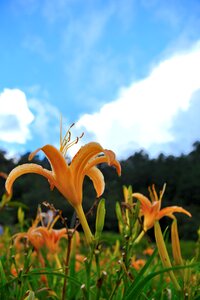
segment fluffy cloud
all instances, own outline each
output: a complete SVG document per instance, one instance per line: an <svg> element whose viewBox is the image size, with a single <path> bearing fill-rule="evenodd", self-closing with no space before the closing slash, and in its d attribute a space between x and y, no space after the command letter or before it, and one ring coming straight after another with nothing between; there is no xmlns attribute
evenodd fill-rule
<svg viewBox="0 0 200 300"><path fill-rule="evenodd" d="M25 93L18 89L4 89L2 93L0 93L0 141L12 143L16 143L23 144L31 137L30 133L29 128L30 123L34 120L34 117L28 106L26 97Z"/></svg>
<svg viewBox="0 0 200 300"><path fill-rule="evenodd" d="M58 109L54 106L45 101L39 100L37 98L33 98L29 100L29 105L35 116L35 119L31 126L31 129L35 139L37 139L40 144L39 146L43 145L45 143L50 143L54 144L58 142L59 142L60 128L60 113Z"/></svg>
<svg viewBox="0 0 200 300"><path fill-rule="evenodd" d="M200 41L190 49L181 53L175 53L170 57L162 61L153 67L148 77L136 82L133 82L131 86L121 89L117 99L104 105L99 111L93 114L85 114L77 121L77 128L86 132L88 136L99 142L105 147L113 149L117 154L119 158L123 158L133 153L133 151L143 148L147 150L153 149L153 154L157 154L164 149L164 145L175 142L176 134L172 129L177 116L182 112L187 111L191 104L191 100L195 92L200 89Z"/></svg>

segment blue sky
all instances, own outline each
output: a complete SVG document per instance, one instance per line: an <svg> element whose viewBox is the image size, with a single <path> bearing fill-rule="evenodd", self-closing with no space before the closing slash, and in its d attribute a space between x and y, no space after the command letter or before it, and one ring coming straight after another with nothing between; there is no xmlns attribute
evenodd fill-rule
<svg viewBox="0 0 200 300"><path fill-rule="evenodd" d="M112 0L108 1L72 0L2 0L0 4L0 148L12 155L33 150L48 143L59 146L60 113L63 117L63 127L67 129L72 122L77 123L72 132L75 137L84 131L84 136L77 147L90 141L100 142L103 147L114 150L119 159L124 159L142 148L153 157L161 153L178 155L190 151L193 142L200 139L200 4L199 0L175 0L171 1L155 0Z"/></svg>

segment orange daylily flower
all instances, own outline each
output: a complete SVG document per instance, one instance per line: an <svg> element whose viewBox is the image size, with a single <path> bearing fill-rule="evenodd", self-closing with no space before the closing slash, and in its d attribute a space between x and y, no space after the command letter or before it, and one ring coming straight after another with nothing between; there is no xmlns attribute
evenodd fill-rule
<svg viewBox="0 0 200 300"><path fill-rule="evenodd" d="M154 250L154 249L149 247L147 248L143 251L144 256L145 255L147 255L151 256L153 254Z"/></svg>
<svg viewBox="0 0 200 300"><path fill-rule="evenodd" d="M141 269L145 264L146 262L146 260L142 259L137 259L136 261L134 257L131 262L132 267L134 267L137 271Z"/></svg>
<svg viewBox="0 0 200 300"><path fill-rule="evenodd" d="M101 163L106 163L115 167L119 176L121 173L121 167L118 161L116 160L114 152L110 150L103 149L101 145L95 142L91 142L82 147L74 157L70 164L66 161L65 156L69 147L78 142L79 138L77 138L74 142L70 142L71 134L69 130L68 130L64 138L60 142L60 151L51 145L46 145L30 154L29 158L30 160L35 156L38 151L42 150L50 162L51 167L51 171L46 169L39 165L33 163L31 164L25 164L18 166L12 170L7 179L6 184L6 191L10 194L12 190L12 186L15 180L23 174L32 173L37 173L47 178L50 184L51 190L55 186L74 208L79 218L89 244L93 238L82 208L82 189L85 176L88 176L92 181L98 197L100 197L104 191L105 185L103 174L96 166Z"/></svg>
<svg viewBox="0 0 200 300"><path fill-rule="evenodd" d="M30 242L36 251L38 251L43 247L45 246L51 253L55 253L56 252L58 248L58 244L61 238L67 238L67 232L66 228L58 229L54 229L51 227L38 226L37 228L37 222L34 222L32 226L29 228L27 232L23 232L15 234L14 237L14 244L18 250L19 249L21 248L21 239L25 239Z"/></svg>
<svg viewBox="0 0 200 300"><path fill-rule="evenodd" d="M77 272L83 268L84 264L84 262L86 258L84 255L80 254L76 254L75 257L76 262L75 263L75 271Z"/></svg>
<svg viewBox="0 0 200 300"><path fill-rule="evenodd" d="M38 251L40 248L44 246L44 240L42 235L41 234L38 230L39 227L30 227L27 232L23 232L15 234L14 237L14 244L15 246L18 250L21 249L21 240L24 239L25 239L31 243L34 248L34 249Z"/></svg>
<svg viewBox="0 0 200 300"><path fill-rule="evenodd" d="M61 238L68 238L67 233L67 232L66 228L58 229L49 229L45 227L39 226L41 227L38 227L36 231L37 231L38 234L41 234L43 241L44 239L44 244L47 249L52 253L56 253L58 249L58 245Z"/></svg>
<svg viewBox="0 0 200 300"><path fill-rule="evenodd" d="M56 216L49 220L47 226L43 226L43 218L46 217L47 213L43 213L38 209L37 215L32 225L28 230L29 231L25 232L18 233L13 236L14 240L14 244L17 249L20 250L22 245L21 242L22 239L26 239L27 241L31 243L35 250L38 251L43 247L45 246L51 253L55 253L57 251L58 245L59 242L62 237L67 238L68 238L67 234L67 230L66 228L58 229L53 229L53 227L59 218L59 215ZM41 221L42 226L38 226L38 225Z"/></svg>
<svg viewBox="0 0 200 300"><path fill-rule="evenodd" d="M173 219L174 218L173 213L180 212L178 213L183 213L191 217L191 214L186 210L181 207L177 206L172 206L161 209L161 203L162 199L165 189L165 184L158 198L155 188L153 184L152 188L149 188L150 195L150 199L147 198L147 197L140 193L133 193L132 196L136 198L141 204L141 213L144 217L143 229L145 232L149 229L153 227L155 222L156 221L160 220L162 217L167 216Z"/></svg>

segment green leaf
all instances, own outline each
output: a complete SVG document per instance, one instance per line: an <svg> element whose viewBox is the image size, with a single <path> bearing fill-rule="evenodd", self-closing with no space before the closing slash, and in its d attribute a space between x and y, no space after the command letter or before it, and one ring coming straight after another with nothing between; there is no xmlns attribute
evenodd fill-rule
<svg viewBox="0 0 200 300"><path fill-rule="evenodd" d="M23 298L21 299L24 300L32 300L37 299L35 297L35 293L33 291L29 290L25 293L25 294Z"/></svg>
<svg viewBox="0 0 200 300"><path fill-rule="evenodd" d="M1 260L0 261L0 273L1 277L0 275L1 280L1 284L3 285L7 283L5 282L7 282L5 273L3 267Z"/></svg>
<svg viewBox="0 0 200 300"><path fill-rule="evenodd" d="M28 206L18 201L11 201L6 204L10 207L22 207L22 208L27 210L30 208Z"/></svg>
<svg viewBox="0 0 200 300"><path fill-rule="evenodd" d="M192 264L194 265L184 266L178 266L170 268L166 268L159 271L153 272L144 277L135 285L135 282L131 285L127 291L126 296L125 294L124 300L130 300L134 299L134 300L138 299L138 298L143 291L143 289L149 281L153 279L154 277L163 273L168 272L172 270L175 270L189 268L197 267L200 264Z"/></svg>
<svg viewBox="0 0 200 300"><path fill-rule="evenodd" d="M140 271L135 279L133 283L129 288L127 291L128 294L129 292L130 291L135 287L133 286L136 286L143 277L144 274L148 269L153 260L157 253L157 249L155 249L153 253L149 258L142 269Z"/></svg>

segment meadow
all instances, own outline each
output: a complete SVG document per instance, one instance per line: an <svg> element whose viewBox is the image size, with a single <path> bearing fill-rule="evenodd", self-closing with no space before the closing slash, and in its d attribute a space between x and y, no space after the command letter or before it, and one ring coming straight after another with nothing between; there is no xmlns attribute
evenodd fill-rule
<svg viewBox="0 0 200 300"><path fill-rule="evenodd" d="M73 142L70 141L70 130L60 142L60 150L50 145L46 145L30 154L29 159L32 160L39 150L43 151L50 163L51 171L35 163L28 163L17 166L8 174L0 173L5 181L5 190L0 203L0 213L12 206L13 184L21 176L30 173L41 175L47 179L51 190L55 188L61 193L74 210L71 220L65 215L61 209L46 201L39 205L35 217L31 221L26 219L23 207L18 199L17 221L14 225L1 227L0 244L0 299L16 300L20 299L77 299L94 300L103 299L107 300L158 299L168 300L173 299L200 299L200 265L199 261L200 247L200 230L197 231L197 241L179 241L179 223L176 217L176 213L184 215L184 221L193 217L189 211L180 206L174 205L162 207L166 184L158 191L155 185L147 186L149 197L139 192L133 192L131 186L122 186L123 199L116 202L115 209L112 213L118 224L118 232L104 232L105 217L109 203L106 199L101 198L106 185L102 171L98 168L99 164L107 164L115 169L118 175L121 176L121 165L111 150L104 149L97 143L91 142L82 147L69 164L65 158L68 148L77 143L79 138ZM96 192L97 196L88 212L83 209L84 195L83 182L86 175L90 178ZM160 220L164 217L170 218L170 225L163 229L160 225ZM91 229L89 217L92 213L95 218L95 226ZM148 235L149 231L153 232L153 237Z"/></svg>

